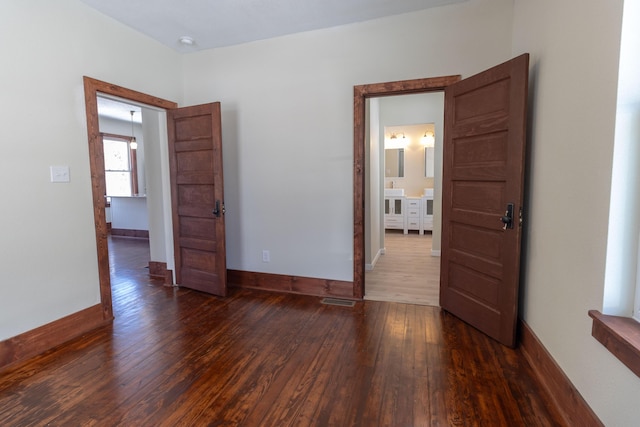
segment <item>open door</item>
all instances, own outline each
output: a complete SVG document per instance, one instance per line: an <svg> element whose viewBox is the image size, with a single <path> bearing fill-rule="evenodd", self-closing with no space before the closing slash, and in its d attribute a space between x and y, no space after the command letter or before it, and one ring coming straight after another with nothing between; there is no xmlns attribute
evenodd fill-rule
<svg viewBox="0 0 640 427"><path fill-rule="evenodd" d="M445 91L445 126L443 156L443 208L440 306L505 345L514 347L516 343L524 170L529 56L525 54L514 59L447 87Z"/></svg>
<svg viewBox="0 0 640 427"><path fill-rule="evenodd" d="M224 207L220 103L201 105L167 110L167 115L173 220L176 279L178 285L221 296L227 295Z"/></svg>

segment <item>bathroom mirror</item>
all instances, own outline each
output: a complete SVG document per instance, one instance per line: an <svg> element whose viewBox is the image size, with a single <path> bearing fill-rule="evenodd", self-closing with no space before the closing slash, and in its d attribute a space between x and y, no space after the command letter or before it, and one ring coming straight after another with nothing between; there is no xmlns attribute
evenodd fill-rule
<svg viewBox="0 0 640 427"><path fill-rule="evenodd" d="M430 178L434 178L434 147L424 147L424 165L425 177Z"/></svg>
<svg viewBox="0 0 640 427"><path fill-rule="evenodd" d="M398 149L385 149L385 177L389 178L393 178L404 177L404 151L403 147Z"/></svg>

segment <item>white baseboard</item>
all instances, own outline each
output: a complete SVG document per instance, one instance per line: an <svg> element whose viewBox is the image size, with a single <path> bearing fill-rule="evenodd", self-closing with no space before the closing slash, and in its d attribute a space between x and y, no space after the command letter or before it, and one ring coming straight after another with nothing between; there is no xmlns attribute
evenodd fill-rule
<svg viewBox="0 0 640 427"><path fill-rule="evenodd" d="M385 248L381 248L375 256L371 263L372 264L365 264L365 271L373 271L378 260L379 260L380 256L385 254Z"/></svg>
<svg viewBox="0 0 640 427"><path fill-rule="evenodd" d="M436 257L440 257L441 255L441 251L439 250L431 250L431 256Z"/></svg>

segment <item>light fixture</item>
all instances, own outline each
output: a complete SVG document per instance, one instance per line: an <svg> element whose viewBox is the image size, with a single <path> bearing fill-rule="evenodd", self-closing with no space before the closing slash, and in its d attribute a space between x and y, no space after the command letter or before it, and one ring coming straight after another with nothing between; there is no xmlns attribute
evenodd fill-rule
<svg viewBox="0 0 640 427"><path fill-rule="evenodd" d="M435 137L433 132L431 132L425 131L424 136L421 138L421 142L424 146L429 147L434 147L435 145Z"/></svg>
<svg viewBox="0 0 640 427"><path fill-rule="evenodd" d="M130 111L131 115L131 125L132 129L130 143L130 147L132 150L136 150L137 148L137 141L134 135L134 127L133 116L135 111L133 110Z"/></svg>
<svg viewBox="0 0 640 427"><path fill-rule="evenodd" d="M187 46L193 46L195 43L195 41L192 37L188 36L180 36L178 40L180 44Z"/></svg>
<svg viewBox="0 0 640 427"><path fill-rule="evenodd" d="M384 147L386 149L394 149L405 148L408 144L408 139L403 132L397 132L399 133L392 132L388 138L385 138L385 142Z"/></svg>

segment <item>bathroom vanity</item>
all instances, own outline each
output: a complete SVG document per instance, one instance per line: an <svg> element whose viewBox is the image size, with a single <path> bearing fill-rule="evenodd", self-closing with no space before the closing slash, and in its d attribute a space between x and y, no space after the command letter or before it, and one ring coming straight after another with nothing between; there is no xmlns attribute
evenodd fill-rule
<svg viewBox="0 0 640 427"><path fill-rule="evenodd" d="M426 231L433 231L433 200L434 198L433 189L424 189L423 196L413 197L405 196L404 189L393 188L384 188L384 221L385 229L402 229L406 235L409 230L417 230L421 235Z"/></svg>

